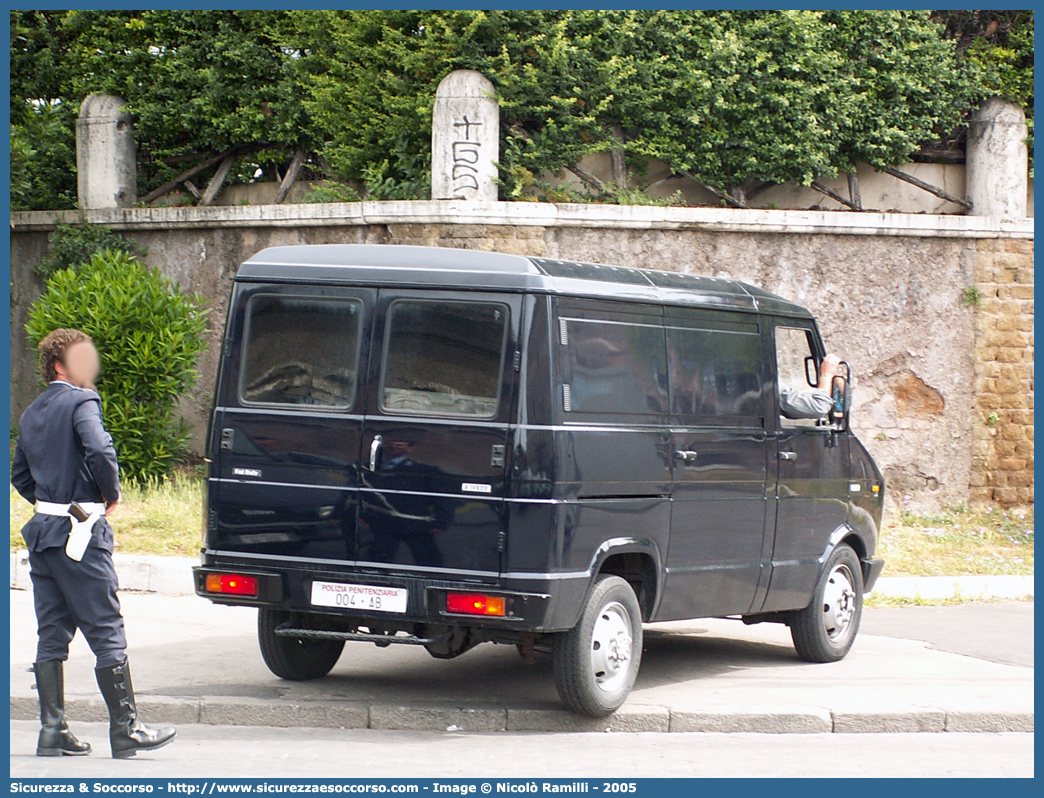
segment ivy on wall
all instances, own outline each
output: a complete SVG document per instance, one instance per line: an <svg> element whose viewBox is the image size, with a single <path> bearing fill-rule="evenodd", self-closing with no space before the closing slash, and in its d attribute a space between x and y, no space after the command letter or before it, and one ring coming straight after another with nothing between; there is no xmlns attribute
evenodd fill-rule
<svg viewBox="0 0 1044 798"><path fill-rule="evenodd" d="M583 155L621 149L635 168L650 156L723 192L739 192L767 183L802 183L853 171L857 162L895 167L925 144L960 130L967 111L986 96L999 93L1032 109L1032 12L767 11L79 11L16 11L11 13L12 201L14 208L68 208L75 204L74 117L83 98L91 92L117 93L130 103L139 148L139 197L191 166L235 146L251 146L249 157L240 157L230 180L278 179L297 150L309 153L306 176L340 181L329 197L422 198L428 197L431 110L438 81L452 69L475 68L494 81L502 108L501 198L520 198L540 187L540 176L575 166ZM641 201L622 186L604 186L603 196L620 201ZM1009 14L991 31L988 13Z"/></svg>
<svg viewBox="0 0 1044 798"><path fill-rule="evenodd" d="M1025 110L1029 132L1030 175L1033 176L1034 86L1034 12L1027 10L963 10L935 12L932 17L945 26L945 35L956 42L958 56L967 60L976 79L976 100L996 95L1021 106Z"/></svg>

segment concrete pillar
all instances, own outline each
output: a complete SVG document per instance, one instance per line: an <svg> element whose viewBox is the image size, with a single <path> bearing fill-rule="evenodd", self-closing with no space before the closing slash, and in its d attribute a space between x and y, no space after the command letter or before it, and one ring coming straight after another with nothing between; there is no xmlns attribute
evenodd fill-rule
<svg viewBox="0 0 1044 798"><path fill-rule="evenodd" d="M1024 111L1018 106L999 98L988 99L970 118L967 146L966 167L966 187L968 199L974 205L969 213L979 216L1012 217L1025 217L1028 186L1028 153L1026 141L1028 133Z"/></svg>
<svg viewBox="0 0 1044 798"><path fill-rule="evenodd" d="M76 126L76 146L79 205L84 209L131 207L136 201L136 148L130 114L123 110L126 102L118 97L93 93L83 100Z"/></svg>
<svg viewBox="0 0 1044 798"><path fill-rule="evenodd" d="M499 159L499 104L494 95L494 86L489 79L474 70L457 70L444 77L437 88L432 121L432 199L458 199L478 201L497 201L498 193L496 163Z"/></svg>

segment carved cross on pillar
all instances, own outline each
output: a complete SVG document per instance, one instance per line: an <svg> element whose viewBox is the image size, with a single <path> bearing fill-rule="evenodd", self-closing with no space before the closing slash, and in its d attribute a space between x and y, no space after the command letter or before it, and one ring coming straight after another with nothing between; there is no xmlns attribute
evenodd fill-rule
<svg viewBox="0 0 1044 798"><path fill-rule="evenodd" d="M456 70L441 81L437 90L432 122L432 198L478 201L493 201L497 200L496 163L499 158L499 104L495 98L493 84L479 73L471 70Z"/></svg>

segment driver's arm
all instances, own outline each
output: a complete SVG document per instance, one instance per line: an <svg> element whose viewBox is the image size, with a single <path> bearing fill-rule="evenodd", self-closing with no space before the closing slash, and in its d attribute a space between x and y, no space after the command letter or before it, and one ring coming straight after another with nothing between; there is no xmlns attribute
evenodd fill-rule
<svg viewBox="0 0 1044 798"><path fill-rule="evenodd" d="M786 386L780 386L779 392L780 410L784 417L790 419L818 419L826 417L834 404L828 391L822 388L813 388L797 389Z"/></svg>

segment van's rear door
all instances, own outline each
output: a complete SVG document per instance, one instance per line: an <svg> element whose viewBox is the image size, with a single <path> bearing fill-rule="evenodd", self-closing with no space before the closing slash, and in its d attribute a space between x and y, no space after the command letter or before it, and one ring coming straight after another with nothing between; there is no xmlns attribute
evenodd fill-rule
<svg viewBox="0 0 1044 798"><path fill-rule="evenodd" d="M357 557L360 567L431 575L437 578L495 580L499 574L504 522L503 501L518 358L516 354L521 303L521 295L441 291L379 290L369 375L369 391L364 422Z"/></svg>
<svg viewBox="0 0 1044 798"><path fill-rule="evenodd" d="M209 540L210 548L249 558L350 560L354 557L356 528L364 386L376 290L316 286L239 284L232 305L224 372L214 420L216 444L217 513Z"/></svg>

